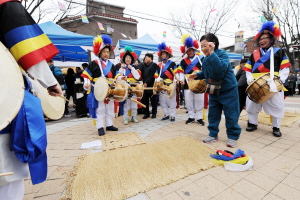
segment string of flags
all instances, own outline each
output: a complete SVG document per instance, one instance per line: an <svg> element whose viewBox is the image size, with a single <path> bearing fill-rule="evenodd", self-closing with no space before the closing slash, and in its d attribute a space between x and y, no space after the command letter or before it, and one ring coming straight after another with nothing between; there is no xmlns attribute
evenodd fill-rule
<svg viewBox="0 0 300 200"><path fill-rule="evenodd" d="M103 23L97 22L98 26L100 30L105 30L102 24Z"/></svg>
<svg viewBox="0 0 300 200"><path fill-rule="evenodd" d="M89 21L86 15L82 14L81 13L82 22L85 23L89 23Z"/></svg>
<svg viewBox="0 0 300 200"><path fill-rule="evenodd" d="M67 9L65 5L63 3L58 0L57 1L58 5L60 10L63 11L67 11Z"/></svg>
<svg viewBox="0 0 300 200"><path fill-rule="evenodd" d="M133 39L129 36L125 35L125 34L114 29L104 24L106 26L107 30L107 31L114 32L115 32L115 31L120 33L124 38L129 38L131 40ZM89 23L88 17L84 14L81 14L81 18L83 23ZM102 23L90 18L92 20L96 22L97 22L97 24L100 30L105 30Z"/></svg>
<svg viewBox="0 0 300 200"><path fill-rule="evenodd" d="M191 26L194 27L195 27L195 20L192 20L191 22Z"/></svg>

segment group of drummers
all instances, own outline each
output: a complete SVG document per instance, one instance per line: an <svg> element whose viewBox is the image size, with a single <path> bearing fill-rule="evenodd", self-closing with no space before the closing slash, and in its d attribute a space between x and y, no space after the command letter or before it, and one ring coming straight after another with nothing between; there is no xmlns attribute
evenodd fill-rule
<svg viewBox="0 0 300 200"><path fill-rule="evenodd" d="M138 122L136 117L137 113L138 105L146 106L139 102L143 95L144 91L153 90L152 95L159 95L159 102L164 114L162 120L166 120L175 121L176 113L176 88L179 84L184 90L185 105L187 110L188 116L186 124L197 122L204 127L202 110L204 106L204 93L209 93L211 102L214 96L219 94L218 90L223 91L225 87L222 81L229 77L233 90L237 92L236 85L236 80L230 80L234 74L231 67L222 72L223 76L218 76L220 85L214 84L213 79L209 77L209 73L213 73L216 69L209 70L204 71L202 62L218 48L218 43L216 48L217 37L212 34L212 42L207 39L207 55L202 46L201 47L204 55L199 52L199 42L187 34L182 36L182 41L183 45L180 49L184 57L178 65L171 61L172 56L172 49L163 42L158 45L158 56L159 62L157 66L153 61L153 55L149 53L145 55L144 63L138 65L134 65L137 55L131 47L125 47L124 52L120 54L122 66L118 69L109 59L113 59L114 55L111 38L107 35L97 36L94 41L94 52L99 58L92 61L82 75L84 79L84 88L89 91L88 103L87 103L91 116L96 119L96 125L99 135L105 135L104 126L107 130L116 131L119 129L113 126L113 119L115 115L114 101L122 102L124 110L124 124L128 124L129 121ZM256 45L262 47L253 53L243 69L246 73L247 82L249 85L247 91L249 98L247 98L247 110L249 118L247 131L253 131L257 129L258 119L258 113L263 109L272 116L273 135L277 137L281 137L280 126L281 120L283 117L284 109L282 87L288 73L290 64L283 50L275 47L273 47L281 33L278 25L271 21L263 24L262 28L255 38ZM234 138L232 144L227 143L227 146L234 147L240 133L240 128L237 123L240 110L238 101L234 101L238 111L231 115L235 116L232 122L234 131L227 130L227 132L234 132ZM144 98L143 102L147 104L144 118L147 118L149 114L149 98ZM208 143L218 141L218 137L213 137L212 135L202 141ZM209 124L215 122L211 116L213 106L210 104ZM223 109L226 117L226 113L224 104L219 102L221 106L218 110ZM218 65L224 64L219 55ZM147 76L143 74L147 67L152 69L146 72ZM96 84L101 76L101 84ZM129 110L131 110L131 119L128 115ZM217 116L217 125L220 124ZM228 62L228 55L225 61ZM151 62L147 62L148 58ZM211 131L208 124L208 129Z"/></svg>
<svg viewBox="0 0 300 200"><path fill-rule="evenodd" d="M104 129L117 132L118 128L113 126L113 119L115 115L114 101L120 102L123 106L124 125L129 123L129 121L138 122L136 116L137 114L138 104L144 105L136 101L138 97L139 102L143 98L143 103L148 104L145 109L144 118L147 118L149 114L149 98L143 95L144 91L151 90L151 95L159 95L159 102L164 114L162 120L166 120L175 121L176 113L176 88L179 83L184 88L185 104L188 111L188 117L187 124L197 121L202 126L205 124L202 118L202 110L204 106L204 93L195 93L190 90L187 83L190 74L201 71L201 60L204 56L199 53L199 45L198 41L192 39L189 35L185 35L182 50L183 55L187 55L178 66L169 58L173 57L172 53L172 49L163 42L158 45L158 54L159 62L157 66L153 61L153 54L146 54L144 62L136 66L134 64L138 56L130 46L125 47L123 52L120 54L121 62L119 69L108 59L114 59L114 53L112 47L112 39L107 35L101 35L94 38L94 52L98 57L96 60L92 61L86 69L81 75L84 79L84 87L88 92L87 104L90 114L96 121L99 136L106 134ZM128 117L128 110L131 110L131 118ZM152 116L156 114L152 112Z"/></svg>

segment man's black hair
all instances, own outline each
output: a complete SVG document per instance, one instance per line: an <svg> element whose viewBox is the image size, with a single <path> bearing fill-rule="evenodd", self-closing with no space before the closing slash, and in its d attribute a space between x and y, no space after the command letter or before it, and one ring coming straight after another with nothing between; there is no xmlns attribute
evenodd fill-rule
<svg viewBox="0 0 300 200"><path fill-rule="evenodd" d="M248 59L242 59L240 62L240 64L245 63L247 63Z"/></svg>

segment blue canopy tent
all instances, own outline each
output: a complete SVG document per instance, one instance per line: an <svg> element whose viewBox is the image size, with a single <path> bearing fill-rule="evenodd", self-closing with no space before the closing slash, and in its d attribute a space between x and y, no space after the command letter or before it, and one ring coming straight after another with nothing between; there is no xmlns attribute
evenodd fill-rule
<svg viewBox="0 0 300 200"><path fill-rule="evenodd" d="M56 61L67 62L88 62L88 53L87 49L92 49L94 36L77 34L66 30L60 27L51 21L43 23L39 24L40 27L49 38L56 47L58 48L59 52L59 53L52 59Z"/></svg>
<svg viewBox="0 0 300 200"><path fill-rule="evenodd" d="M151 51L156 52L157 50L158 42L155 41L149 34L145 34L144 36L138 39L132 40L119 40L119 46L120 48L124 48L126 46L130 46L136 51Z"/></svg>
<svg viewBox="0 0 300 200"><path fill-rule="evenodd" d="M144 36L138 39L132 40L119 40L118 44L120 48L124 48L126 46L131 46L139 56L141 51L153 52L157 52L158 45L159 43L154 40L149 34L145 34ZM244 57L240 54L230 53L228 53L229 59L232 60L240 60ZM178 57L181 58L181 54L182 55L179 51L179 45L178 47L173 47L173 55ZM180 54L178 55L174 55L175 54ZM178 51L175 50L177 50L178 48Z"/></svg>

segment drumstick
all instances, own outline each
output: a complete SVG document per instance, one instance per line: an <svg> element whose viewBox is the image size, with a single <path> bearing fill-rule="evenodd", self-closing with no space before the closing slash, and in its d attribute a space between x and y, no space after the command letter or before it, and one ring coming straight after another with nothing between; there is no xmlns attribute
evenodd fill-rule
<svg viewBox="0 0 300 200"><path fill-rule="evenodd" d="M117 121L119 113L119 106L117 106L116 114L114 126L117 127Z"/></svg>
<svg viewBox="0 0 300 200"><path fill-rule="evenodd" d="M8 173L2 173L1 172L0 177L3 176L13 175L15 173L11 172L6 172Z"/></svg>
<svg viewBox="0 0 300 200"><path fill-rule="evenodd" d="M145 108L146 108L146 106L140 102L132 98L130 100L136 103Z"/></svg>
<svg viewBox="0 0 300 200"><path fill-rule="evenodd" d="M70 104L70 101L64 97L62 96L58 96L65 100L69 102ZM76 106L76 104L74 102L73 104Z"/></svg>
<svg viewBox="0 0 300 200"><path fill-rule="evenodd" d="M176 80L176 81L180 82L178 78L175 74L172 68L170 68L171 71Z"/></svg>
<svg viewBox="0 0 300 200"><path fill-rule="evenodd" d="M155 88L153 87L145 87L142 89L147 90L153 90Z"/></svg>

